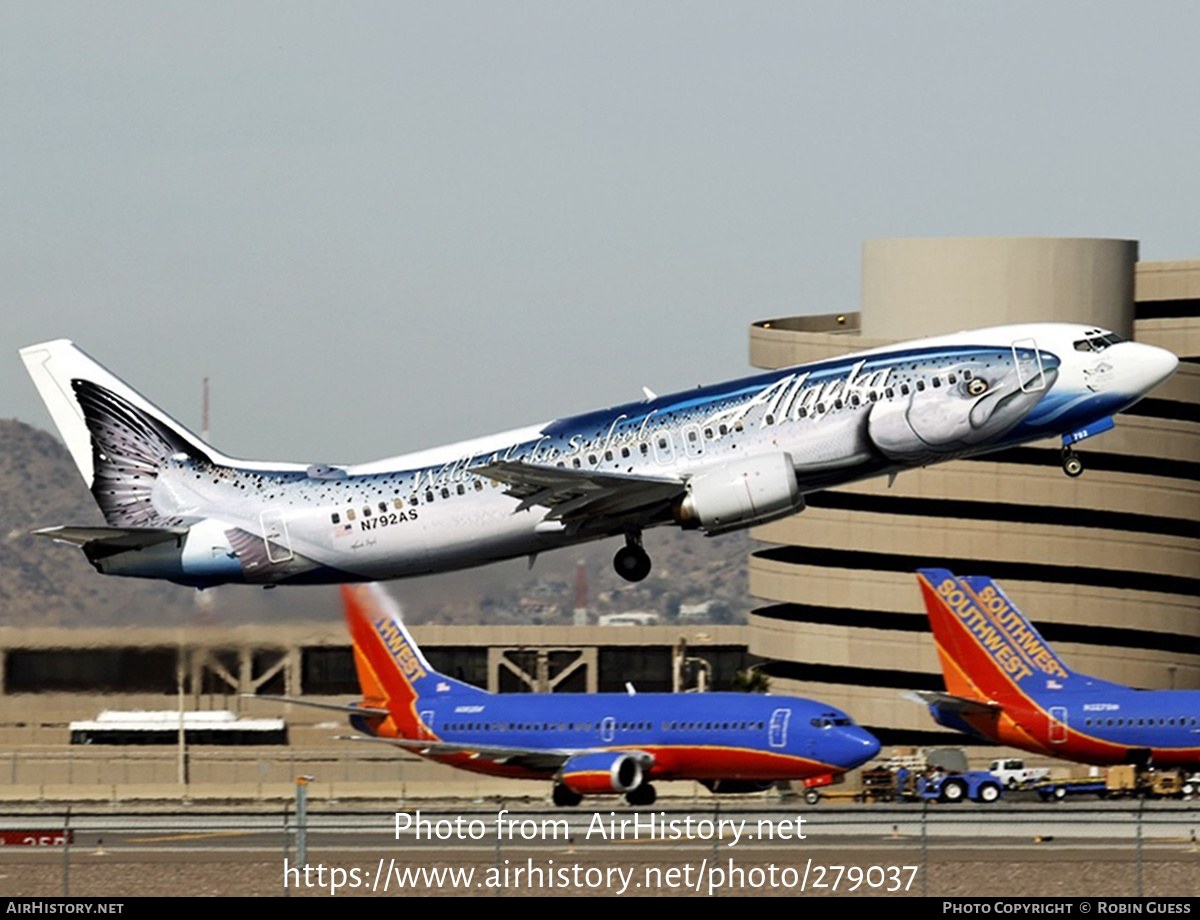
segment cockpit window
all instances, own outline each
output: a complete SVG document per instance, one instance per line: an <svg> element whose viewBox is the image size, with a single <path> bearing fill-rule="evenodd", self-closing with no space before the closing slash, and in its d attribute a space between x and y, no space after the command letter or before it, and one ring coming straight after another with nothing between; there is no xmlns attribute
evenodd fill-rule
<svg viewBox="0 0 1200 920"><path fill-rule="evenodd" d="M1102 332L1098 330L1087 334L1084 338L1074 342L1074 350L1082 352L1101 352L1111 346L1124 341L1120 336L1110 332Z"/></svg>
<svg viewBox="0 0 1200 920"><path fill-rule="evenodd" d="M848 726L854 724L849 718L845 717L822 716L810 719L810 724L815 727L825 729L837 726Z"/></svg>

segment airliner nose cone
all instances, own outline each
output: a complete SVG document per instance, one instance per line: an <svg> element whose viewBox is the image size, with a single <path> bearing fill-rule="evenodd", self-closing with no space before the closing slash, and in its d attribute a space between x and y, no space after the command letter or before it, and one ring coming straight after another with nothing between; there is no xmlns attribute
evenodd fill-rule
<svg viewBox="0 0 1200 920"><path fill-rule="evenodd" d="M1179 358L1168 350L1142 343L1133 343L1137 349L1135 356L1136 370L1134 375L1135 385L1139 393L1148 393L1163 383L1173 375L1179 365Z"/></svg>
<svg viewBox="0 0 1200 920"><path fill-rule="evenodd" d="M862 729L858 729L850 735L853 752L847 764L847 769L851 769L869 761L875 757L881 749L881 743L874 735Z"/></svg>

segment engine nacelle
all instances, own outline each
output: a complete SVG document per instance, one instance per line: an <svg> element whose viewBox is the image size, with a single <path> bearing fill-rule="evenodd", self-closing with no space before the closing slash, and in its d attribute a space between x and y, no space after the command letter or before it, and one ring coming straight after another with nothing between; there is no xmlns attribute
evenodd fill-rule
<svg viewBox="0 0 1200 920"><path fill-rule="evenodd" d="M804 508L804 501L799 489L791 453L780 452L751 457L722 464L707 470L687 480L687 493L676 507L676 519L686 529L700 528L711 535L787 516Z"/></svg>
<svg viewBox="0 0 1200 920"><path fill-rule="evenodd" d="M625 793L637 788L642 784L644 774L641 757L632 753L596 752L573 757L563 765L560 776L561 782L574 792L585 795L598 794Z"/></svg>

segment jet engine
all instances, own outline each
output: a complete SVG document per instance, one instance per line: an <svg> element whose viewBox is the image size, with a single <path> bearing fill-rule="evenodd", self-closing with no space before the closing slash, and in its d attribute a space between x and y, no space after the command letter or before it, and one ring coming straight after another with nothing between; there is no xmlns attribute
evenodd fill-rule
<svg viewBox="0 0 1200 920"><path fill-rule="evenodd" d="M687 493L675 507L676 520L685 529L702 529L706 534L713 535L790 515L804 508L804 497L799 491L791 453L781 452L743 458L710 468L687 480Z"/></svg>
<svg viewBox="0 0 1200 920"><path fill-rule="evenodd" d="M598 752L574 756L563 765L560 776L560 782L574 792L581 794L627 793L641 786L644 774L643 763L648 755L632 752Z"/></svg>

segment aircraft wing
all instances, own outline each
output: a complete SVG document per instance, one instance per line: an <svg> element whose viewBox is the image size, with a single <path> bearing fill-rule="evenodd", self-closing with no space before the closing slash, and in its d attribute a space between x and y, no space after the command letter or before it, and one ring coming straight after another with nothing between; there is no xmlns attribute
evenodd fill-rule
<svg viewBox="0 0 1200 920"><path fill-rule="evenodd" d="M637 476L614 473L551 467L511 461L501 461L472 468L472 472L486 476L507 486L505 494L522 500L515 511L522 511L535 506L549 508L548 519L568 522L598 516L619 517L666 504L685 493L685 484L678 479Z"/></svg>
<svg viewBox="0 0 1200 920"><path fill-rule="evenodd" d="M946 711L958 713L965 715L991 713L999 711L1002 707L997 703L972 700L943 692L929 691L914 691L903 695L907 698L926 705L936 705Z"/></svg>
<svg viewBox="0 0 1200 920"><path fill-rule="evenodd" d="M524 748L470 744L440 741L356 736L351 736L350 740L383 742L423 756L438 756L460 754L472 754L474 758L507 765L521 766L532 770L555 771L574 756L602 749L548 749L536 750ZM638 755L644 768L654 763L653 755L643 751L631 750L623 753Z"/></svg>

